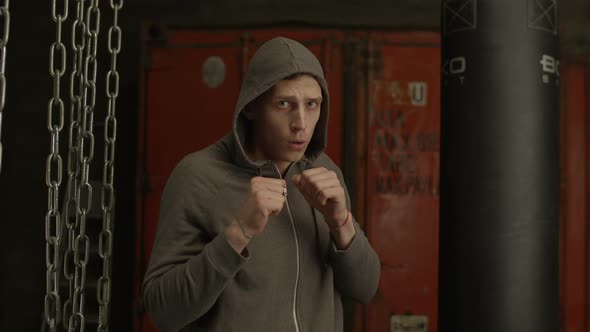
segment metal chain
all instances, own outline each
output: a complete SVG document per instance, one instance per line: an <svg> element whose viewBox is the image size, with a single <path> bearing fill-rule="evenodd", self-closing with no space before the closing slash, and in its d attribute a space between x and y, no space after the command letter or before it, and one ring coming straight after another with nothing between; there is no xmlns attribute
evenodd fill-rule
<svg viewBox="0 0 590 332"><path fill-rule="evenodd" d="M99 254L103 261L103 265L102 276L99 278L97 288L97 297L99 305L99 324L96 332L107 332L109 328L109 310L111 290L111 270L113 242L113 218L115 198L114 182L115 160L115 146L117 129L116 112L116 99L119 93L119 75L117 69L117 57L120 52L122 36L121 29L118 24L118 19L119 11L123 6L123 0L121 0L116 4L114 0L110 0L110 5L113 12L113 25L109 28L108 43L108 47L111 58L111 67L106 77L106 93L109 100L104 130L105 144L104 157L102 199L101 199L103 219L102 230L99 237Z"/></svg>
<svg viewBox="0 0 590 332"><path fill-rule="evenodd" d="M62 180L62 159L59 153L59 134L64 124L64 104L61 98L60 81L66 70L66 48L62 41L62 24L68 17L68 0L64 0L63 13L58 14L56 0L51 0L52 7L51 12L53 21L56 22L56 41L50 46L50 57L49 72L53 80L53 95L48 104L47 127L51 135L51 149L46 161L46 184L48 188L48 211L45 218L46 266L46 292L44 304L44 312L45 320L51 331L55 331L60 319L61 303L59 293L59 267L61 232L59 205L59 190Z"/></svg>
<svg viewBox="0 0 590 332"><path fill-rule="evenodd" d="M0 15L4 20L4 24L0 26L0 37L1 35L0 44L0 173L2 169L2 156L3 152L1 138L2 120L2 116L5 105L6 87L5 67L6 59L6 47L8 40L9 35L10 19L9 4L9 0L4 0L2 5L0 7Z"/></svg>
<svg viewBox="0 0 590 332"><path fill-rule="evenodd" d="M92 187L89 181L90 166L94 156L94 145L93 120L96 96L97 55L98 37L100 26L100 10L98 6L98 0L91 0L85 15L86 55L83 65L82 76L83 84L81 121L78 139L78 160L81 164L80 166L81 176L79 184L76 189L77 205L76 211L79 225L74 244L74 262L75 266L74 293L72 304L72 314L69 320L68 331L84 331L85 327L84 305L85 301L86 268L89 257L90 240L86 232L86 219L92 207ZM82 197L86 197L86 205L82 205Z"/></svg>
<svg viewBox="0 0 590 332"><path fill-rule="evenodd" d="M79 187L81 163L79 161L79 151L78 146L81 134L81 128L80 124L83 110L83 96L84 82L82 68L84 61L84 54L86 42L86 25L84 17L85 0L76 0L76 18L72 25L72 49L73 53L72 70L70 78L70 117L68 143L68 153L67 170L68 178L65 207L63 219L68 232L68 241L63 264L65 277L68 281L68 297L63 306L63 324L66 329L70 329L70 320L74 321L73 302L76 285L80 284L81 268L78 268L79 264L75 264L74 257L78 257L78 252L75 252L76 234L80 224L80 214L76 213L80 209L79 200Z"/></svg>

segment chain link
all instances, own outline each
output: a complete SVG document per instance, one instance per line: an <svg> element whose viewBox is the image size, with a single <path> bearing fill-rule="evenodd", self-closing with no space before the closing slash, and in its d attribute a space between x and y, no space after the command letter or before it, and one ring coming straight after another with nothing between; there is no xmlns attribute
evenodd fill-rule
<svg viewBox="0 0 590 332"><path fill-rule="evenodd" d="M79 172L79 178L75 178L76 225L75 239L73 243L73 261L75 268L73 283L73 295L71 311L68 324L68 332L85 331L85 319L84 315L86 275L89 256L90 240L86 232L86 220L92 208L92 199L93 189L89 181L89 172L91 163L94 157L94 144L93 121L96 98L97 54L98 37L100 26L100 11L97 0L89 0L88 8L84 11L83 0L78 0L78 18L73 27L73 47L76 52L77 65L71 77L72 83L71 89L72 105L76 115L72 111L71 132L77 131L76 149L71 149L72 157L76 157L78 166L76 168ZM74 144L73 137L69 143ZM84 38L80 35L83 30ZM84 204L81 200L86 197ZM76 84L78 89L76 94Z"/></svg>
<svg viewBox="0 0 590 332"><path fill-rule="evenodd" d="M103 180L101 200L103 220L102 229L99 238L99 254L103 261L103 267L102 276L98 279L97 296L99 307L99 324L96 332L106 332L109 328L109 312L111 288L111 272L113 241L113 221L115 197L114 181L115 167L115 148L117 128L116 111L116 102L119 92L119 74L117 70L117 57L121 49L122 33L118 23L119 12L123 6L123 0L116 3L111 0L110 5L113 12L113 25L109 28L108 39L108 47L111 58L111 67L106 76L106 92L108 99L107 115L105 120L104 133L105 144L104 153Z"/></svg>
<svg viewBox="0 0 590 332"><path fill-rule="evenodd" d="M2 159L3 151L1 139L2 119L3 111L5 106L6 88L6 79L5 72L6 54L7 50L6 47L8 40L9 35L10 19L9 4L9 0L0 1L0 15L3 19L4 24L0 26L0 96L0 173L2 169Z"/></svg>
<svg viewBox="0 0 590 332"><path fill-rule="evenodd" d="M59 136L64 124L64 105L61 95L60 85L62 77L66 70L66 60L67 54L65 46L62 41L62 25L68 15L68 1L64 0L64 13L58 14L56 0L52 0L51 16L56 25L56 38L50 48L50 55L49 72L53 80L53 95L49 101L47 113L47 127L51 136L50 153L46 160L46 184L48 188L48 209L45 219L46 265L46 294L44 304L44 311L45 321L51 331L55 331L60 321L61 300L59 294L59 277L61 230L61 218L59 210L59 188L62 182L62 159L59 153Z"/></svg>
<svg viewBox="0 0 590 332"><path fill-rule="evenodd" d="M84 13L86 0L76 0L76 17L72 25L71 45L73 53L72 70L70 78L70 109L67 170L68 178L64 219L68 234L68 243L64 258L64 276L68 281L68 297L63 306L63 326L69 331L82 325L85 321L79 317L78 312L80 308L79 302L83 295L80 288L80 280L85 280L85 271L80 264L75 264L78 253L76 249L77 237L81 221L81 216L78 212L79 208L79 191L81 171L81 164L79 160L79 145L81 134L81 128L80 123L82 119L84 81L82 69L86 42L85 34L86 28Z"/></svg>

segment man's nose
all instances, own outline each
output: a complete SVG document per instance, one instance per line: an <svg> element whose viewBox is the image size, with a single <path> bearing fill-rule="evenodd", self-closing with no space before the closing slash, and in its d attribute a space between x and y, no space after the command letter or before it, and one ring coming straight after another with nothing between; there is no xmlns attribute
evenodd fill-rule
<svg viewBox="0 0 590 332"><path fill-rule="evenodd" d="M306 125L305 118L305 109L304 105L299 105L293 110L291 122L291 126L292 130L298 131L299 130L304 130Z"/></svg>

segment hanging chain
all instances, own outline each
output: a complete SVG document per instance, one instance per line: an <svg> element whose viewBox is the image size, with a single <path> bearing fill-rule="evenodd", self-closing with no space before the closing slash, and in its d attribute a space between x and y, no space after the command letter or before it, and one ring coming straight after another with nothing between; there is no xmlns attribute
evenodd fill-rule
<svg viewBox="0 0 590 332"><path fill-rule="evenodd" d="M74 289L71 314L68 325L68 331L85 331L85 318L84 314L86 271L89 256L90 239L86 233L86 219L92 207L92 187L89 181L90 166L94 156L93 120L96 96L97 54L98 38L100 23L100 10L98 6L98 0L91 0L85 16L86 56L83 61L82 76L83 83L81 115L79 126L78 145L78 160L80 164L81 175L79 184L76 188L76 211L78 224L78 231L74 243L74 262L75 266ZM81 197L86 197L84 206Z"/></svg>
<svg viewBox="0 0 590 332"><path fill-rule="evenodd" d="M5 66L6 60L6 47L8 40L9 35L10 19L9 4L9 0L4 0L2 5L0 7L0 15L4 20L4 24L0 26L0 37L1 35L0 44L0 173L2 169L2 152L3 154L1 138L2 118L3 111L5 106L6 88Z"/></svg>
<svg viewBox="0 0 590 332"><path fill-rule="evenodd" d="M111 58L111 67L106 77L106 92L108 99L107 115L105 121L104 133L105 141L102 197L101 202L102 206L103 220L102 229L99 239L99 254L103 261L103 265L102 276L99 278L97 288L97 297L99 305L99 324L96 332L107 332L109 325L109 311L111 288L111 273L113 241L113 226L112 222L115 199L114 180L115 146L117 129L116 112L116 99L119 93L119 75L117 69L117 57L121 49L122 34L121 29L118 24L118 17L119 11L123 6L123 0L118 1L110 0L110 5L113 12L113 25L109 28L108 43L108 47Z"/></svg>
<svg viewBox="0 0 590 332"><path fill-rule="evenodd" d="M63 306L63 319L64 327L69 330L69 323L72 318L74 293L80 283L81 269L77 269L79 264L75 264L74 259L78 255L75 251L76 234L77 228L80 224L78 211L79 207L79 195L80 168L78 143L81 129L80 125L82 109L84 82L82 68L84 61L84 53L86 42L86 24L84 18L85 0L76 0L76 18L72 26L72 47L73 53L72 70L70 78L70 117L68 143L68 153L67 168L68 180L66 194L66 200L63 219L68 233L67 249L64 255L64 276L68 281L68 297Z"/></svg>
<svg viewBox="0 0 590 332"><path fill-rule="evenodd" d="M59 134L64 124L64 104L60 92L60 81L66 70L66 48L62 41L62 24L68 17L68 0L64 0L63 14L58 14L56 0L52 0L52 18L56 25L56 41L50 46L50 60L49 71L53 81L53 95L48 104L47 126L51 136L51 142L50 153L46 160L46 184L48 188L48 211L45 218L46 264L46 292L44 304L45 320L51 331L55 331L60 319L61 304L59 294L59 248L61 237L61 228L59 208L59 190L62 180L62 159L59 153Z"/></svg>

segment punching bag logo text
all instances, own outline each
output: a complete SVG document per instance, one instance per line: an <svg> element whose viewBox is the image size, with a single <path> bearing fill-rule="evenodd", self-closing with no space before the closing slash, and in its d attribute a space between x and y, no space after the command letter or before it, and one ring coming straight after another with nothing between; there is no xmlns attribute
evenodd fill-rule
<svg viewBox="0 0 590 332"><path fill-rule="evenodd" d="M443 84L447 87L450 83L459 82L462 86L465 79L465 75L467 68L467 61L465 57L461 56L459 57L455 57L448 59L443 59L442 72L443 80Z"/></svg>
<svg viewBox="0 0 590 332"><path fill-rule="evenodd" d="M543 83L548 84L553 81L556 85L559 85L559 69L560 61L555 59L554 57L543 53L540 63L542 68L542 79Z"/></svg>

